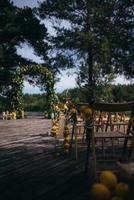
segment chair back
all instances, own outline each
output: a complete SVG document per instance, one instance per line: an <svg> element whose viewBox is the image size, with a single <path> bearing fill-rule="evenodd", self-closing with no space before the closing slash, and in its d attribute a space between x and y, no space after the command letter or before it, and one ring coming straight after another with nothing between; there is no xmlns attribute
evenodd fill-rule
<svg viewBox="0 0 134 200"><path fill-rule="evenodd" d="M112 112L122 112L129 111L134 112L134 102L129 102L125 103L96 103L93 105L93 109L97 111Z"/></svg>
<svg viewBox="0 0 134 200"><path fill-rule="evenodd" d="M94 123L96 120L96 113L99 112L97 124L98 126L96 130L98 131L101 126L100 126L103 122L103 114L101 113L106 113L107 115L107 117L105 125L105 131L107 131L109 126L110 127L111 127L111 131L113 128L113 126L111 126L113 123L114 122L120 122L120 123L124 121L128 122L128 130L129 128L130 130L130 126L133 127L134 125L134 107L134 102L128 102L124 103L96 103L92 106L94 113ZM127 116L123 119L122 115ZM117 118L119 117L119 119ZM119 116L118 115L119 113Z"/></svg>

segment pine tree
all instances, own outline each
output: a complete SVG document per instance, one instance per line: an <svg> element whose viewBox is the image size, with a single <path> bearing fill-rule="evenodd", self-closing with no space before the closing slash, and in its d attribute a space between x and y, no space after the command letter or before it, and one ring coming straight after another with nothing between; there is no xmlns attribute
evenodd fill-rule
<svg viewBox="0 0 134 200"><path fill-rule="evenodd" d="M56 34L54 36L50 35L49 41L52 46L52 54L56 57L53 57L53 63L59 67L63 65L68 68L71 67L75 67L78 73L79 70L79 81L84 83L88 89L88 100L91 104L95 99L94 91L96 86L101 80L111 76L115 74L123 74L127 77L134 78L133 56L132 58L133 46L133 1L131 0L93 0L46 0L40 4L38 15L43 19L47 19L51 21L55 30Z"/></svg>
<svg viewBox="0 0 134 200"><path fill-rule="evenodd" d="M34 63L29 59L24 58L17 54L17 47L21 47L22 44L26 43L32 47L37 55L42 56L44 60L47 54L47 47L48 49L47 43L44 42L44 39L47 38L47 30L43 24L40 24L40 20L38 19L37 19L36 15L32 9L27 7L23 8L18 8L13 5L10 0L1 0L0 3L0 92L4 92L10 90L9 89L12 85L12 79L17 68L27 64Z"/></svg>

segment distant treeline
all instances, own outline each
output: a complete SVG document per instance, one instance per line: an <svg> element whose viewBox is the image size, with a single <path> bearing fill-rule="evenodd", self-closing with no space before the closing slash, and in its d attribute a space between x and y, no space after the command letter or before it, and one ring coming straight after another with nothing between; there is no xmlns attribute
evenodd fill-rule
<svg viewBox="0 0 134 200"><path fill-rule="evenodd" d="M24 109L27 111L44 111L46 106L46 94L25 94L24 97Z"/></svg>
<svg viewBox="0 0 134 200"><path fill-rule="evenodd" d="M107 87L99 86L96 92L97 94L96 101L116 102L134 101L134 84L128 85L122 85L118 84L120 85L110 85ZM47 103L46 95L44 94L25 94L24 97L24 107L25 111L45 111L46 107L46 101ZM58 93L59 100L62 102L64 102L69 98L73 100L75 102L87 102L87 92L85 89L75 88L73 89L65 90L61 93ZM1 96L0 98L0 111L3 111L4 109L3 104L4 106L4 100Z"/></svg>
<svg viewBox="0 0 134 200"><path fill-rule="evenodd" d="M99 101L110 102L119 102L134 101L134 84L124 85L119 84L117 85L112 85L102 86L98 86L96 90L95 91L96 98L95 101L101 102ZM58 94L60 101L69 97L71 99L75 102L88 102L88 90L85 89L87 88L73 88L75 89L64 90L62 93Z"/></svg>

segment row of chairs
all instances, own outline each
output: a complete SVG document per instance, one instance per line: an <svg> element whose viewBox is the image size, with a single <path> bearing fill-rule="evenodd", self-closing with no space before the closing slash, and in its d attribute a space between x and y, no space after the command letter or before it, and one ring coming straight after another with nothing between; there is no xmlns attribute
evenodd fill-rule
<svg viewBox="0 0 134 200"><path fill-rule="evenodd" d="M86 136L87 149L86 154L86 158L85 169L87 172L91 165L93 170L95 177L99 169L97 169L98 165L98 161L104 161L106 168L109 161L125 161L127 162L129 158L131 162L134 158L134 151L133 147L134 139L134 102L127 103L95 103L92 107L93 112L92 119L89 123L84 121L81 121L75 124L75 128L72 133L71 146L70 151L72 151L73 141L74 139L75 149L75 155L77 160L78 154L78 139L80 135L83 142L85 137Z"/></svg>

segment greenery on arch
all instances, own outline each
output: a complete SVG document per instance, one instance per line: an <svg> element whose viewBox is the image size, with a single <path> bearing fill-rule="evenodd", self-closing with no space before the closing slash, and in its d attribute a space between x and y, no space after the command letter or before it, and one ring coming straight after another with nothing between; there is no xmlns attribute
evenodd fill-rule
<svg viewBox="0 0 134 200"><path fill-rule="evenodd" d="M57 99L54 88L54 81L52 73L45 67L41 65L27 65L20 68L19 67L14 75L14 77L12 83L12 90L10 93L10 110L15 111L19 111L24 109L23 104L23 86L24 78L27 76L32 79L28 79L30 82L40 86L43 92L43 89L46 93L47 97L47 107L46 109L48 113L48 117L50 117L53 110L53 106Z"/></svg>

